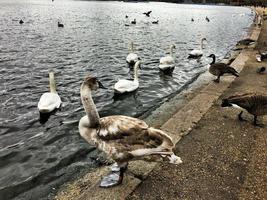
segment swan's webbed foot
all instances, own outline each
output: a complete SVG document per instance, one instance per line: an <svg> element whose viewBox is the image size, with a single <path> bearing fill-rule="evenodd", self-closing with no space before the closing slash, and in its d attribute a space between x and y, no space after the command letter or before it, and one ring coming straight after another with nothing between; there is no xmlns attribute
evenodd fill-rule
<svg viewBox="0 0 267 200"><path fill-rule="evenodd" d="M105 188L107 188L119 185L122 183L124 175L124 173L127 169L128 165L128 163L123 163L119 164L115 163L109 168L111 169L111 173L106 176L103 177L101 181L99 186Z"/></svg>
<svg viewBox="0 0 267 200"><path fill-rule="evenodd" d="M101 181L99 186L104 188L108 188L111 187L116 186L122 183L123 177L123 173L122 175L120 171L118 172L112 172L108 175L103 177Z"/></svg>

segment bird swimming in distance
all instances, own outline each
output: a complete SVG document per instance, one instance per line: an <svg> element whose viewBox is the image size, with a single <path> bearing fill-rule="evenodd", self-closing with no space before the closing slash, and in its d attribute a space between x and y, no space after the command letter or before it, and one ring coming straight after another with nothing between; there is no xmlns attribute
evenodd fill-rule
<svg viewBox="0 0 267 200"><path fill-rule="evenodd" d="M88 143L96 145L101 150L110 158L116 162L117 166L112 168L110 174L103 177L100 183L100 187L107 188L121 184L123 180L125 171L126 171L129 162L135 160L144 160L147 158L153 158L156 156L160 158L164 157L164 158L169 159L169 163L174 164L179 164L182 162L180 158L174 154L173 150L175 146L171 138L164 131L150 127L142 120L136 118L120 115L107 116L100 118L99 114L92 98L92 91L97 91L98 88L103 88L103 86L97 78L90 75L86 77L81 85L80 94L81 92L81 99L86 115L79 120L79 133Z"/></svg>
<svg viewBox="0 0 267 200"><path fill-rule="evenodd" d="M220 81L220 77L224 75L225 74L229 74L233 75L237 77L239 77L239 73L232 67L224 63L218 63L214 62L216 61L216 56L213 54L212 54L207 57L209 57L213 59L213 60L210 64L209 71L212 75L217 76L217 79L214 80L214 82L219 83Z"/></svg>
<svg viewBox="0 0 267 200"><path fill-rule="evenodd" d="M206 15L206 18L205 18L207 22L210 22L210 20Z"/></svg>
<svg viewBox="0 0 267 200"><path fill-rule="evenodd" d="M175 63L174 54L173 50L177 48L176 47L173 43L170 47L170 55L162 57L161 59L160 57L160 62L159 69L162 71L168 72L172 72L173 71L175 67Z"/></svg>
<svg viewBox="0 0 267 200"><path fill-rule="evenodd" d="M195 19L191 18L191 22L194 22L194 20Z"/></svg>
<svg viewBox="0 0 267 200"><path fill-rule="evenodd" d="M224 107L232 107L238 109L242 111L238 114L238 118L240 121L244 121L244 119L242 117L243 111L246 111L254 116L253 126L263 126L262 124L258 124L257 121L257 117L260 116L267 115L267 96L262 94L249 93L245 93L247 94L237 95L231 96L222 100L222 102L221 106Z"/></svg>
<svg viewBox="0 0 267 200"><path fill-rule="evenodd" d="M23 24L25 22L21 19L20 18L19 24Z"/></svg>
<svg viewBox="0 0 267 200"><path fill-rule="evenodd" d="M136 20L135 18L132 22L131 20L131 24L136 24Z"/></svg>
<svg viewBox="0 0 267 200"><path fill-rule="evenodd" d="M150 11L142 13L148 17L150 17L150 15L152 11Z"/></svg>
<svg viewBox="0 0 267 200"><path fill-rule="evenodd" d="M64 26L64 24L59 22L58 23L58 27L59 27L63 28Z"/></svg>
<svg viewBox="0 0 267 200"><path fill-rule="evenodd" d="M159 20L155 21L152 21L152 24L158 24L159 22Z"/></svg>

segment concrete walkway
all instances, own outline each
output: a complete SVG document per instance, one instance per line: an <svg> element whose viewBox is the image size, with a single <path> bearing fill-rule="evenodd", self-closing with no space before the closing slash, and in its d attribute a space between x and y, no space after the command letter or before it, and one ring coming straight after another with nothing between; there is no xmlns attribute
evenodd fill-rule
<svg viewBox="0 0 267 200"><path fill-rule="evenodd" d="M239 78L235 79L226 90L202 118L189 133L180 140L176 147L176 152L183 160L183 164L176 166L165 164L156 165L155 169L150 174L127 199L129 200L142 199L165 199L169 200L174 199L225 199L260 199L267 199L267 158L266 154L267 150L267 116L262 120L266 126L263 128L254 127L252 124L253 117L249 114L245 115L247 122L240 122L237 118L238 111L228 108L224 108L220 107L221 99L228 96L239 93L254 92L267 93L267 73L260 75L255 73L258 66L267 66L267 62L259 63L255 62L255 55L256 51L252 49L247 49L242 52L244 59L247 59ZM267 40L267 22L265 22L257 45L255 49L267 50L266 42ZM210 95L217 94L219 88L223 88L223 84L227 84L227 79L223 78L224 81L218 85L211 83L208 87L209 93L212 86L216 91ZM200 99L200 108L204 99ZM177 121L174 116L173 122Z"/></svg>
<svg viewBox="0 0 267 200"><path fill-rule="evenodd" d="M100 168L93 172L90 172L81 179L69 185L58 193L56 199L61 200L80 199L78 200L108 199L112 200L123 199L168 199L265 199L267 188L267 164L266 152L267 136L267 128L255 128L252 124L252 117L248 115L244 115L248 122L240 123L237 119L237 111L220 107L221 98L237 93L254 92L267 92L267 73L263 75L259 75L255 73L257 67L263 65L255 61L255 50L249 48L242 51L237 57L231 65L239 71L242 71L239 78L230 77L223 77L220 84L216 84L212 82L204 88L188 103L177 111L161 128L169 133L177 144L176 149L176 153L182 158L183 163L177 166L161 163L148 163L140 161L136 161L131 163L123 184L117 187L106 189L99 188L98 185L100 178L108 172L107 167ZM265 28L261 33L257 48L264 49L266 46L263 41L267 41L267 25L265 22ZM257 40L261 29L255 27L250 38ZM263 120L267 127L266 116Z"/></svg>

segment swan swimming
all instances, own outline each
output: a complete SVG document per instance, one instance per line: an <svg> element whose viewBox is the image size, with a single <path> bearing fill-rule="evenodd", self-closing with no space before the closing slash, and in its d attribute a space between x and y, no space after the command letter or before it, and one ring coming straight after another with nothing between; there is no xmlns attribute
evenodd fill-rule
<svg viewBox="0 0 267 200"><path fill-rule="evenodd" d="M40 113L49 113L53 111L54 110L59 108L62 102L61 103L61 99L59 96L56 91L56 87L54 78L54 74L53 72L49 72L49 76L50 92L47 92L42 95L38 103L38 108Z"/></svg>
<svg viewBox="0 0 267 200"><path fill-rule="evenodd" d="M111 169L111 172L107 175L103 177L100 183L100 187L107 188L121 184L123 180L125 171L127 170L128 162L135 160L143 160L148 157L153 159L153 155L159 158L165 157L170 163L176 165L182 163L180 157L176 156L173 151L175 146L170 136L167 135L164 131L150 127L143 121L139 119L131 117L120 115L109 116L100 118L99 114L92 98L92 90L96 91L103 86L96 77L87 76L82 83L80 92L81 94L81 99L86 115L79 120L79 133L88 143L96 145L101 150L106 153L107 156L116 162Z"/></svg>
<svg viewBox="0 0 267 200"><path fill-rule="evenodd" d="M136 53L134 53L133 43L131 40L130 47L130 52L127 56L126 58L126 62L130 65L133 65L140 59Z"/></svg>
<svg viewBox="0 0 267 200"><path fill-rule="evenodd" d="M188 58L199 58L203 56L203 42L208 40L205 39L207 38L202 38L201 41L200 45L200 49L195 49L190 52Z"/></svg>
<svg viewBox="0 0 267 200"><path fill-rule="evenodd" d="M167 70L174 69L175 59L174 60L173 49L175 49L176 48L174 44L173 43L170 47L170 54L171 55L160 58L160 62L159 69L164 71Z"/></svg>
<svg viewBox="0 0 267 200"><path fill-rule="evenodd" d="M134 79L133 81L129 80L125 80L125 79L120 80L114 85L114 89L115 93L119 93L120 94L124 93L131 92L135 91L139 86L138 75L138 68L140 68L140 63L142 62L138 61L135 63L134 70Z"/></svg>

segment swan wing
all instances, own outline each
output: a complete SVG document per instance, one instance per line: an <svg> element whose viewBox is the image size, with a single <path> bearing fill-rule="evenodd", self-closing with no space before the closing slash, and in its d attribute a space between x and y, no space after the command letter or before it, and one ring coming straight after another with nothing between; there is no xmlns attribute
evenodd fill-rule
<svg viewBox="0 0 267 200"><path fill-rule="evenodd" d="M41 97L38 103L38 108L40 112L50 112L57 108L59 108L61 104L61 100L58 94L57 93L53 93L47 92L48 93L44 93Z"/></svg>
<svg viewBox="0 0 267 200"><path fill-rule="evenodd" d="M123 80L119 80L114 86L115 91L120 92L118 93L130 92L136 90L138 88L139 84L137 81Z"/></svg>
<svg viewBox="0 0 267 200"><path fill-rule="evenodd" d="M202 56L203 55L203 51L198 49L194 49L196 50L192 50L189 54L189 55L194 56Z"/></svg>
<svg viewBox="0 0 267 200"><path fill-rule="evenodd" d="M165 56L167 57L162 57L160 60L160 64L174 64L174 58L170 56Z"/></svg>
<svg viewBox="0 0 267 200"><path fill-rule="evenodd" d="M132 53L128 54L128 56L126 58L126 60L128 63L133 62L137 62L138 60L138 55L134 53Z"/></svg>
<svg viewBox="0 0 267 200"><path fill-rule="evenodd" d="M111 153L114 160L126 159L131 159L134 157L139 157L156 154L173 154L172 151L174 145L171 138L167 134L160 130L149 127L144 121L135 118L124 116L108 116L100 119L100 128L97 134L100 139L106 143L105 145L109 147L109 151L113 146L113 153Z"/></svg>

